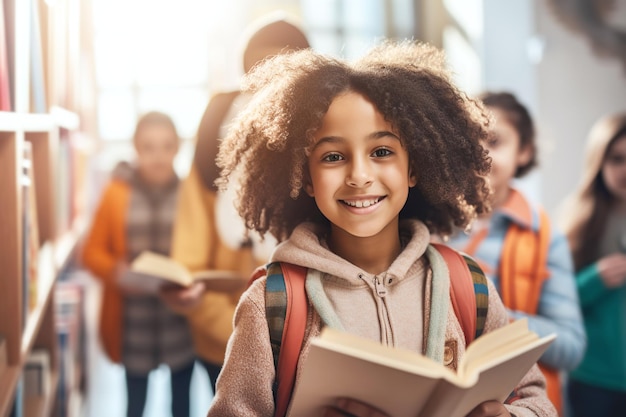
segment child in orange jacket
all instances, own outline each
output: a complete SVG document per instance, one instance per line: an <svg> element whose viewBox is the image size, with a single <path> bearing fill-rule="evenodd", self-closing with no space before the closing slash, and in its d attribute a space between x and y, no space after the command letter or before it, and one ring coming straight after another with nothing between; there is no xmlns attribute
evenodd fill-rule
<svg viewBox="0 0 626 417"><path fill-rule="evenodd" d="M138 121L133 139L137 157L134 164L120 163L113 172L112 178L104 192L96 212L83 249L82 262L104 286L100 321L100 337L105 352L111 361L122 364L125 369L128 396L127 417L142 417L150 372L163 363L171 369L172 413L175 417L189 416L189 388L195 357L186 318L169 311L157 294L147 294L124 283L124 278L130 262L142 251L148 250L168 256L179 183L172 164L179 148L179 139L173 121L164 113L152 112L145 115Z"/></svg>

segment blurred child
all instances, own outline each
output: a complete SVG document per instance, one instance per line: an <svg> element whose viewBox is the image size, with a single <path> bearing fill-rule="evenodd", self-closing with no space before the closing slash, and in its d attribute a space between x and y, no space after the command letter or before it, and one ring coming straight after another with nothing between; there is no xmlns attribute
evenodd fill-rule
<svg viewBox="0 0 626 417"><path fill-rule="evenodd" d="M480 216L468 233L457 233L447 244L475 257L497 288L511 319L527 318L529 329L542 336L556 332L557 338L540 359L540 366L546 377L549 397L560 412L562 384L558 372L572 370L581 361L585 346L585 337L579 303L576 290L570 251L564 235L555 229L543 209L531 203L513 184L514 179L524 177L536 164L535 131L531 117L525 106L512 94L488 92L481 97L484 104L493 116L494 122L486 147L491 158L490 184L492 188L492 212Z"/></svg>
<svg viewBox="0 0 626 417"><path fill-rule="evenodd" d="M572 248L578 291L582 306L585 326L588 337L588 346L581 364L570 374L569 395L572 417L602 416L607 417L623 416L626 405L626 112L602 117L590 130L586 152L586 162L581 183L562 209L562 226Z"/></svg>
<svg viewBox="0 0 626 417"><path fill-rule="evenodd" d="M127 417L142 417L150 372L162 364L168 365L171 371L172 415L176 417L189 416L189 389L195 357L186 318L170 312L157 295L144 294L141 290L124 285L124 276L130 262L141 252L148 250L168 256L179 182L172 165L179 148L179 138L174 124L168 115L151 111L139 119L133 138L136 155L134 164L120 163L113 172L112 178L104 192L87 236L82 257L84 264L104 286L100 321L100 336L105 352L111 361L123 364L125 371L128 398Z"/></svg>
<svg viewBox="0 0 626 417"><path fill-rule="evenodd" d="M265 242L250 239L233 206L231 189L228 193L218 193L214 182L220 174L215 161L220 140L224 137L232 120L249 100L249 95L234 91L226 93L219 93L212 97L206 109L199 126L194 157L189 175L182 183L177 210L171 256L193 271L212 269L238 271L247 278L258 265L266 262L274 243L270 238ZM181 291L171 290L164 294L171 309L187 316L191 327L196 351L209 376L211 386L215 393L215 384L223 363L226 344L232 331L233 315L240 293L228 294L204 290L200 283L191 288ZM243 60L244 71L248 71L258 62L265 58L279 53L308 47L307 39L301 29L283 13L272 13L256 21L248 28L249 38L244 49Z"/></svg>
<svg viewBox="0 0 626 417"><path fill-rule="evenodd" d="M391 346L420 352L455 369L467 346L448 294L449 277L440 254L429 246L430 232L449 234L453 225L464 226L477 214L486 211L488 159L481 144L486 138L485 121L476 105L452 85L441 53L430 46L409 43L381 45L353 64L307 50L278 56L256 67L247 78L246 88L256 93L219 149L224 183L236 172L240 188L238 208L247 225L261 234L269 233L282 242L272 254L272 260L307 267L306 287L310 309L299 363L306 357L310 341L327 325ZM256 280L240 299L235 316L235 325L209 416L274 416L276 406L273 390L275 370L265 307L265 277ZM555 416L554 409L546 396L543 378L535 365L517 386L518 398L509 405L490 400L476 407L470 416ZM366 404L344 399L328 406L327 415L384 416ZM494 288L490 292L485 332L507 324L507 315Z"/></svg>

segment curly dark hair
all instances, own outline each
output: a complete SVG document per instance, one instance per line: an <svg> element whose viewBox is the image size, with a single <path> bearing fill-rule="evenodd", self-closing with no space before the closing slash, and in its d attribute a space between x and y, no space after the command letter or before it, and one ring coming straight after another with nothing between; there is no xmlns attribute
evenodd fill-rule
<svg viewBox="0 0 626 417"><path fill-rule="evenodd" d="M531 116L527 108L510 92L488 92L481 93L480 98L485 106L501 110L505 115L508 120L518 133L520 140L520 150L530 146L532 156L526 164L518 167L514 175L515 178L521 178L538 165L537 156L537 149L535 137L535 127Z"/></svg>
<svg viewBox="0 0 626 417"><path fill-rule="evenodd" d="M488 116L479 101L471 99L455 87L447 70L443 53L434 47L422 43L389 41L380 44L358 61L351 63L307 50L277 56L254 69L245 79L244 90L255 93L250 103L240 114L220 147L218 162L222 169L219 185L224 188L230 177L236 177L240 184L238 209L248 228L264 233L269 232L279 240L287 238L296 226L305 221L328 223L317 207L313 198L302 191L308 179L307 150L313 143L313 137L334 98L347 91L359 93L371 101L399 135L403 145L408 152L411 169L417 173L418 184L410 189L407 201L400 213L400 218L414 218L423 221L434 234L449 235L454 227L466 227L475 216L489 210L487 199L490 191L485 179L490 167L490 160L481 144L487 137Z"/></svg>

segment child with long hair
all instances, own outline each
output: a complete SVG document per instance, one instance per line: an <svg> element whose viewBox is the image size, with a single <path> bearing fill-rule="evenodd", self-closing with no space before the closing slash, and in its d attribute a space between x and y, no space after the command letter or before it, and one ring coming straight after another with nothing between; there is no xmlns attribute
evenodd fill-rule
<svg viewBox="0 0 626 417"><path fill-rule="evenodd" d="M150 372L164 363L171 369L172 415L176 417L189 416L189 389L195 358L190 331L185 317L172 312L158 295L150 294L129 284L125 279L130 263L143 251L149 250L165 255L169 253L179 186L179 181L174 169L174 160L178 152L180 140L173 122L169 116L160 112L150 112L140 117L132 140L137 154L134 163L121 162L114 171L111 180L104 191L85 241L82 256L83 265L102 283L103 295L100 317L100 339L107 357L113 362L124 366L127 389L127 417L141 417L144 411Z"/></svg>
<svg viewBox="0 0 626 417"><path fill-rule="evenodd" d="M527 318L529 328L541 336L556 333L557 338L542 356L539 363L547 382L548 394L558 411L562 410L562 384L560 374L576 367L582 358L586 344L581 311L576 289L572 261L567 239L554 225L543 209L526 197L522 191L514 186L514 180L524 177L537 163L534 124L528 109L510 92L486 92L479 97L493 117L490 135L485 145L491 159L491 169L488 177L492 188L492 211L480 216L469 232L455 234L447 243L475 258L497 288L511 319Z"/></svg>
<svg viewBox="0 0 626 417"><path fill-rule="evenodd" d="M581 363L570 375L568 390L572 417L595 416L615 417L623 415L626 404L626 146L626 112L601 117L589 132L584 171L581 183L562 208L562 227L568 238L573 254L578 291L583 311L584 322L588 338L588 347Z"/></svg>
<svg viewBox="0 0 626 417"><path fill-rule="evenodd" d="M281 242L270 260L307 267L306 288L309 307L299 366L305 361L312 337L318 336L323 326L330 326L394 347L420 352L455 370L467 346L449 296L450 277L440 254L429 245L430 233L450 234L453 226L462 227L488 208L486 201L489 191L485 178L490 164L481 143L486 139L485 120L480 105L469 99L451 83L441 51L421 43L384 43L353 64L308 50L276 57L257 67L247 78L247 89L256 93L248 107L242 112L220 148L219 159L222 168L222 184L234 176L239 180L239 211L248 227L262 234L269 233ZM244 293L235 312L234 330L209 416L274 416L276 406L273 390L275 371L265 308L265 278L259 278ZM489 400L477 406L469 416L555 416L555 412L545 393L544 379L535 365L517 386L517 396L511 405ZM328 416L385 416L382 412L355 400L340 399L325 410ZM506 325L508 318L495 289L490 290L485 332Z"/></svg>

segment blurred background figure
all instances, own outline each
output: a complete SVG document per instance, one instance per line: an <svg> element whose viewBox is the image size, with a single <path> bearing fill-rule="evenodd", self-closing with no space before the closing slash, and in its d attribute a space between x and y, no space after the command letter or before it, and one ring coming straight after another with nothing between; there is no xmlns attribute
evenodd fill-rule
<svg viewBox="0 0 626 417"><path fill-rule="evenodd" d="M578 291L582 305L585 325L588 337L588 346L581 364L570 374L569 393L572 417L597 416L616 417L622 415L626 404L626 112L603 116L593 126L589 133L586 151L586 159L580 184L564 204L561 217L563 229L567 234L573 253Z"/></svg>
<svg viewBox="0 0 626 417"><path fill-rule="evenodd" d="M585 337L579 303L575 285L570 251L565 236L555 228L544 209L534 204L519 190L513 186L513 179L523 177L537 165L537 152L534 123L527 109L513 94L506 92L488 92L479 96L492 116L491 134L485 145L491 159L490 185L492 189L492 212L479 217L468 233L458 233L448 243L452 246L476 258L488 276L493 280L512 319L528 318L528 327L541 336L556 333L558 337L538 361L547 381L549 397L562 415L561 382L559 372L573 369L581 360L585 347Z"/></svg>
<svg viewBox="0 0 626 417"><path fill-rule="evenodd" d="M212 97L201 120L197 136L196 148L190 172L182 185L177 209L172 252L172 257L188 267L191 271L212 269L237 271L244 276L250 276L256 267L268 262L273 246L273 240L254 239L247 232L234 206L234 190L224 193L218 192L215 182L219 175L216 159L220 139L224 137L232 120L251 98L237 91L216 94ZM168 304L175 310L187 316L192 330L196 350L200 360L208 373L213 391L224 359L226 344L231 333L234 312L240 293L228 294L202 290L202 282L191 288L168 292ZM283 13L265 16L250 27L243 54L243 65L246 73L259 61L277 54L310 47L302 30Z"/></svg>
<svg viewBox="0 0 626 417"><path fill-rule="evenodd" d="M194 354L191 344L191 335L185 318L171 312L156 295L144 293L139 289L124 285L124 277L132 261L145 249L168 256L170 246L179 185L173 162L179 147L179 137L170 117L160 112L151 112L139 119L133 139L137 155L133 164L121 162L113 172L111 181L104 192L83 248L83 264L103 283L103 298L100 316L100 338L109 359L124 366L127 392L127 417L142 417L144 408L150 372L163 363L171 369L172 415L176 417L189 416L189 389L194 363Z"/></svg>

